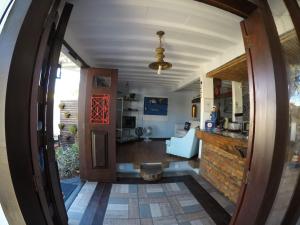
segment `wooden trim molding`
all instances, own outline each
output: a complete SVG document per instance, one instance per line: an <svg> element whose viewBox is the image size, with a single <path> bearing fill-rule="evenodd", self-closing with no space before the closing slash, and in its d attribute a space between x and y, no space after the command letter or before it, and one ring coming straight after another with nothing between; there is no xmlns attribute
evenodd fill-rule
<svg viewBox="0 0 300 225"><path fill-rule="evenodd" d="M232 13L238 16L245 18L249 17L251 14L257 7L255 4L247 0L194 0L196 1L204 3L221 9Z"/></svg>

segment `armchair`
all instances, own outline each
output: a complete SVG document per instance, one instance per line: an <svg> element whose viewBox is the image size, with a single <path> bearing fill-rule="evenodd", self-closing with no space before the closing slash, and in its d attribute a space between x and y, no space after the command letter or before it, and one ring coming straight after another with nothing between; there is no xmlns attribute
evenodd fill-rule
<svg viewBox="0 0 300 225"><path fill-rule="evenodd" d="M191 128L184 137L179 138L175 137L171 137L171 139L166 141L166 145L167 153L175 155L186 158L190 158L197 154L198 152L198 140L195 134L196 134L196 128Z"/></svg>

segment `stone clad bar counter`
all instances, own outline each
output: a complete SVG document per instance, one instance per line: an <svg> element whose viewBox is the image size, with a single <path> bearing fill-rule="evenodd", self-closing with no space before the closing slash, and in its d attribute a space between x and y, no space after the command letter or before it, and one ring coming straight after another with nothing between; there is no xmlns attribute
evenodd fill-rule
<svg viewBox="0 0 300 225"><path fill-rule="evenodd" d="M198 139L202 140L202 150L200 166L201 175L206 179L221 192L232 201L236 203L239 195L240 189L242 185L244 178L244 170L246 161L246 157L248 144L248 140L243 135L234 133L224 132L216 133L199 130L196 134Z"/></svg>

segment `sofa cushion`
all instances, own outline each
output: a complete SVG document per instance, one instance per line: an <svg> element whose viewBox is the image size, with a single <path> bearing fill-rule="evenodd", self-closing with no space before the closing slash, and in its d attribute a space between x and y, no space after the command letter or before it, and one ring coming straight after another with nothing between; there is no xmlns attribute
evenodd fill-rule
<svg viewBox="0 0 300 225"><path fill-rule="evenodd" d="M187 122L185 122L184 130L188 131L190 129L191 125L191 123Z"/></svg>

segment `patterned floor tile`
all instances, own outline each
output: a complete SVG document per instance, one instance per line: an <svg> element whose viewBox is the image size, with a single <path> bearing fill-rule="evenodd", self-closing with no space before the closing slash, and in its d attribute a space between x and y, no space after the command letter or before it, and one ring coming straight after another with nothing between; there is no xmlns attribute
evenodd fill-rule
<svg viewBox="0 0 300 225"><path fill-rule="evenodd" d="M141 225L140 220L138 219L115 219L105 218L103 222L103 225Z"/></svg>
<svg viewBox="0 0 300 225"><path fill-rule="evenodd" d="M124 198L128 197L129 198L137 198L137 194L138 186L134 184L113 184L112 187L110 197L115 197Z"/></svg>
<svg viewBox="0 0 300 225"><path fill-rule="evenodd" d="M107 208L103 225L140 225L212 225L214 224L195 197L191 193L184 183L177 183L153 184L140 184L136 185L120 184L113 184L108 202Z"/></svg>
<svg viewBox="0 0 300 225"><path fill-rule="evenodd" d="M82 188L80 192L69 209L68 212L69 224L71 225L75 225L79 224L84 213L93 194L96 188L97 184L97 182L86 182Z"/></svg>
<svg viewBox="0 0 300 225"><path fill-rule="evenodd" d="M188 213L177 215L176 216L177 221L181 224L182 223L184 223L194 221L200 220L200 221L205 219L210 217L209 216L205 211L200 211L202 212L192 213Z"/></svg>
<svg viewBox="0 0 300 225"><path fill-rule="evenodd" d="M153 220L151 219L141 219L140 221L141 225L153 225Z"/></svg>
<svg viewBox="0 0 300 225"><path fill-rule="evenodd" d="M165 183L167 184L163 184L163 187L165 192L167 196L180 195L185 194L189 194L190 192L184 183Z"/></svg>
<svg viewBox="0 0 300 225"><path fill-rule="evenodd" d="M178 223L174 217L164 217L162 218L154 218L153 221L153 225L178 225Z"/></svg>
<svg viewBox="0 0 300 225"><path fill-rule="evenodd" d="M164 197L165 195L164 188L163 190L162 184L147 184L143 185L138 185L138 196L141 198L161 197Z"/></svg>
<svg viewBox="0 0 300 225"><path fill-rule="evenodd" d="M175 214L191 213L200 212L204 210L203 208L195 198L192 194L187 194L183 195L180 195L169 197L168 198L172 208Z"/></svg>

